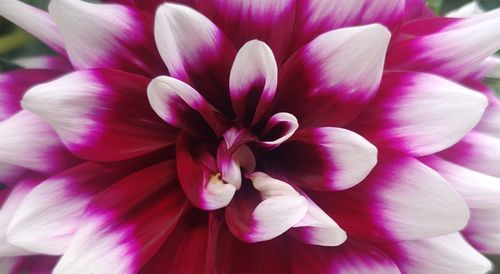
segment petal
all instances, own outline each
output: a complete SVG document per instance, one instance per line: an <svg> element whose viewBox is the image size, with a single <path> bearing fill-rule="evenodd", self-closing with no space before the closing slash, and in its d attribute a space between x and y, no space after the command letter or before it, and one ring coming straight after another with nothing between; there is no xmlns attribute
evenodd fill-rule
<svg viewBox="0 0 500 274"><path fill-rule="evenodd" d="M273 53L269 47L263 42L256 40L249 41L239 50L237 54L231 70L229 83L231 99L234 112L241 121L246 124L256 124L268 109L276 93L278 69Z"/></svg>
<svg viewBox="0 0 500 274"><path fill-rule="evenodd" d="M210 126L217 131L219 124L216 118L214 109L198 92L183 82L174 78L165 76L161 76L152 80L148 87L148 96L150 104L159 117L171 125L188 131L193 134L203 136L211 133Z"/></svg>
<svg viewBox="0 0 500 274"><path fill-rule="evenodd" d="M58 27L55 23L45 11L36 8L17 0L2 0L0 3L0 15L11 21L16 25L24 29L42 41L57 52L63 55L67 54L66 52L62 38Z"/></svg>
<svg viewBox="0 0 500 274"><path fill-rule="evenodd" d="M26 171L26 169L21 167L0 162L0 180L1 184L8 185L12 185L16 183Z"/></svg>
<svg viewBox="0 0 500 274"><path fill-rule="evenodd" d="M481 94L440 77L429 74L409 72L389 72L384 75L377 97L353 123L352 128L378 145L389 147L417 156L428 155L446 149L457 142L478 123L487 105L487 99Z"/></svg>
<svg viewBox="0 0 500 274"><path fill-rule="evenodd" d="M225 113L231 114L229 94L227 89L231 64L236 53L229 41L224 36L223 32L207 18L196 11L185 6L167 3L158 8L155 18L155 40L161 56L167 67L171 76L187 83L200 93L207 101Z"/></svg>
<svg viewBox="0 0 500 274"><path fill-rule="evenodd" d="M481 15L472 17L447 26L444 30L432 34L420 36L393 45L387 59L387 67L391 69L398 69L424 71L442 75L457 80L461 80L467 75L489 56L496 52L500 47L500 27L500 17L497 10ZM485 28L492 31L485 32Z"/></svg>
<svg viewBox="0 0 500 274"><path fill-rule="evenodd" d="M315 126L330 126L344 124L357 116L375 94L379 85L385 57L385 53L390 37L389 31L383 27L375 24L366 26L341 29L322 34L301 49L288 60L280 71L279 85L276 100L276 112L282 111L294 114L302 126L310 127Z"/></svg>
<svg viewBox="0 0 500 274"><path fill-rule="evenodd" d="M166 238L172 231L183 205L185 204L185 199L176 182L175 164L172 160L158 164L133 174L121 180L95 198L89 206L79 229L76 233L71 243L54 270L54 274L65 273L137 273L142 267L158 250Z"/></svg>
<svg viewBox="0 0 500 274"><path fill-rule="evenodd" d="M316 0L297 0L296 17L294 29L293 39L289 53L292 53L299 48L323 33L336 29L345 27L375 23L379 23L391 28L398 26L404 15L405 0L396 0L390 1L386 0L376 1L362 0L340 1Z"/></svg>
<svg viewBox="0 0 500 274"><path fill-rule="evenodd" d="M446 14L447 17L454 17L458 18L465 17L469 17L475 14L482 13L484 12L477 2L471 2L462 6L457 9L451 11Z"/></svg>
<svg viewBox="0 0 500 274"><path fill-rule="evenodd" d="M303 193L300 193L308 200L308 209L306 215L288 231L291 236L305 243L321 246L338 246L344 243L347 238L346 232L329 216L315 203Z"/></svg>
<svg viewBox="0 0 500 274"><path fill-rule="evenodd" d="M278 173L287 177L289 181L309 189L320 190L324 191L329 190L335 191L342 190L352 187L362 181L369 173L375 165L377 161L377 149L362 137L351 131L341 128L326 127L322 128L306 129L298 131L293 138L289 141L280 145L277 149L273 150L270 155L275 163Z"/></svg>
<svg viewBox="0 0 500 274"><path fill-rule="evenodd" d="M255 189L240 189L234 199L228 206L225 211L226 221L229 229L235 237L243 241L251 243L269 240L274 238L284 233L303 218L307 211L308 205L306 199L297 192L291 186L284 182L270 177L264 173L259 172L255 172L249 175ZM256 190L260 193L260 198L257 194Z"/></svg>
<svg viewBox="0 0 500 274"><path fill-rule="evenodd" d="M234 185L223 182L220 177L220 173L203 163L203 158L211 157L206 149L205 145L195 138L184 132L179 135L176 144L176 154L178 175L180 183L184 192L188 198L196 207L207 210L212 210L224 207L229 204L234 195L236 188Z"/></svg>
<svg viewBox="0 0 500 274"><path fill-rule="evenodd" d="M0 120L6 119L21 109L20 101L25 91L30 87L36 84L47 81L60 75L61 73L53 70L33 69L22 69L0 73Z"/></svg>
<svg viewBox="0 0 500 274"><path fill-rule="evenodd" d="M494 91L486 87L486 89L481 89L482 92L487 96L489 104L485 111L484 115L482 116L481 120L475 129L481 132L495 137L500 139L500 100L497 96Z"/></svg>
<svg viewBox="0 0 500 274"><path fill-rule="evenodd" d="M20 57L12 60L13 63L26 69L45 69L50 70L65 71L63 72L69 71L73 69L71 63L65 57L49 55L41 55L37 56Z"/></svg>
<svg viewBox="0 0 500 274"><path fill-rule="evenodd" d="M29 175L31 176L26 177L21 180L13 187L2 206L0 212L0 256L13 256L28 255L33 253L19 246L13 244L7 241L7 228L9 224L12 220L16 211L17 211L21 204L23 200L44 178L37 176Z"/></svg>
<svg viewBox="0 0 500 274"><path fill-rule="evenodd" d="M244 145L238 145L237 148L229 147L225 144L227 143L222 141L217 149L217 165L219 172L220 170L221 178L224 182L231 184L235 186L237 190L240 189L242 181L242 168L245 173L250 173L254 171L256 164L256 160L254 155L252 151L248 146Z"/></svg>
<svg viewBox="0 0 500 274"><path fill-rule="evenodd" d="M464 274L487 273L492 267L491 262L477 251L465 241L459 233L454 233L447 235L438 237L415 240L416 241L404 241L383 245L384 250L392 257L398 266L402 273L411 273L420 274L431 273L454 274Z"/></svg>
<svg viewBox="0 0 500 274"><path fill-rule="evenodd" d="M208 256L207 251L207 246L209 234L206 212L196 209L192 209L179 219L174 229L158 251L156 253L141 270L138 274L162 273L166 270L175 270L176 273L191 274L207 273L206 261Z"/></svg>
<svg viewBox="0 0 500 274"><path fill-rule="evenodd" d="M500 233L466 233L465 236L467 240L470 244L474 246L474 248L483 253L488 254L500 254Z"/></svg>
<svg viewBox="0 0 500 274"><path fill-rule="evenodd" d="M393 260L380 249L366 241L359 241L349 238L345 243L337 247L326 247L311 245L306 245L298 243L293 243L288 249L290 254L294 254L294 259L290 259L290 269L289 273L295 274L310 273L326 274L335 273L368 273L385 274L400 273Z"/></svg>
<svg viewBox="0 0 500 274"><path fill-rule="evenodd" d="M500 140L491 136L474 131L468 134L458 143L454 146L440 153L440 156L452 162L463 166L482 173L497 177L500 177Z"/></svg>
<svg viewBox="0 0 500 274"><path fill-rule="evenodd" d="M271 149L277 147L282 143L291 138L296 131L299 127L299 125L296 117L289 113L281 112L282 113L277 113L270 117L261 135L259 143L265 147Z"/></svg>
<svg viewBox="0 0 500 274"><path fill-rule="evenodd" d="M6 257L0 258L0 268L3 272L1 273L16 274L20 273L33 274L50 274L57 261L60 257L50 256L37 255L35 256Z"/></svg>
<svg viewBox="0 0 500 274"><path fill-rule="evenodd" d="M198 9L215 23L228 37L236 48L240 48L248 41L254 39L258 39L268 44L276 56L276 60L280 63L284 60L284 55L288 46L289 39L291 38L295 7L295 0L272 1L258 0L205 0L199 2Z"/></svg>
<svg viewBox="0 0 500 274"><path fill-rule="evenodd" d="M458 231L466 225L469 216L468 207L458 193L436 172L415 159L402 154L395 154L382 151L377 166L364 181L351 189L339 192L321 192L309 193L311 198L341 226L350 235L380 241L390 241L411 240L442 235Z"/></svg>
<svg viewBox="0 0 500 274"><path fill-rule="evenodd" d="M147 99L146 90L148 79L141 76L113 70L87 70L72 73L53 81L33 87L25 95L22 102L23 107L35 113L50 124L57 132L69 150L80 157L85 159L99 161L114 161L139 156L166 146L174 142L177 131L160 120L150 107Z"/></svg>
<svg viewBox="0 0 500 274"><path fill-rule="evenodd" d="M59 138L52 128L46 123L35 115L27 111L21 111L8 119L0 122L0 162L18 166L33 170L42 173L49 174L59 171L76 163L77 161L64 147Z"/></svg>
<svg viewBox="0 0 500 274"><path fill-rule="evenodd" d="M447 180L460 194L463 197L469 208L485 208L500 207L500 185L500 178L491 176L481 173L472 170L434 156L428 156L420 160L435 170Z"/></svg>
<svg viewBox="0 0 500 274"><path fill-rule="evenodd" d="M59 255L63 255L80 224L80 219L92 198L111 184L129 172L95 163L84 163L52 177L44 181L32 190L23 200L16 211L8 227L7 233L9 242L36 253Z"/></svg>
<svg viewBox="0 0 500 274"><path fill-rule="evenodd" d="M113 68L150 76L154 76L166 71L164 66L159 59L158 53L155 49L153 37L153 20L152 16L134 9L120 5L87 3L83 1L69 0L54 0L50 2L49 9L50 14L60 28L71 63L78 69L101 68Z"/></svg>

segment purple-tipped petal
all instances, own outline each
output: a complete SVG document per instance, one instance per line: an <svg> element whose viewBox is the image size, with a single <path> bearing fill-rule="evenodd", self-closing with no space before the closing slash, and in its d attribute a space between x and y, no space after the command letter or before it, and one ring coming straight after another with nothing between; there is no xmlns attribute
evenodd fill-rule
<svg viewBox="0 0 500 274"><path fill-rule="evenodd" d="M315 128L300 130L294 135L292 139L282 144L270 153L279 174L285 176L293 183L309 189L325 191L327 190L334 191L343 190L352 187L362 181L369 173L377 162L377 148L359 135L351 131L340 128L335 128L326 127L322 128Z"/></svg>
<svg viewBox="0 0 500 274"><path fill-rule="evenodd" d="M176 143L176 155L178 175L180 183L185 194L194 205L199 208L208 210L212 210L224 207L229 204L234 195L236 188L233 184L226 183L222 180L220 172L216 170L215 166L211 165L215 163L215 159L210 159L212 163L206 164L206 158L211 158L203 143L189 135L188 133L182 132L179 136Z"/></svg>
<svg viewBox="0 0 500 274"><path fill-rule="evenodd" d="M319 192L309 193L310 197L344 229L354 236L381 241L388 241L411 240L437 236L455 232L465 227L469 217L468 207L460 195L435 171L413 158L402 154L394 154L386 152L381 152L379 162L372 172L363 182L348 190L337 192Z"/></svg>
<svg viewBox="0 0 500 274"><path fill-rule="evenodd" d="M482 173L497 177L500 177L500 139L475 131L473 131L468 134L458 143L452 147L440 153L440 156L452 162Z"/></svg>
<svg viewBox="0 0 500 274"><path fill-rule="evenodd" d="M231 70L229 85L232 104L235 113L242 123L253 124L257 123L260 119L268 110L274 98L277 86L278 76L278 68L272 50L264 43L258 40L254 40L247 43L239 50L237 54Z"/></svg>
<svg viewBox="0 0 500 274"><path fill-rule="evenodd" d="M280 77L277 95L276 110L295 114L301 126L309 127L342 125L356 117L373 97L377 90L380 82L386 51L390 37L390 32L381 25L374 24L366 26L347 28L331 31L319 36L301 49L287 61L280 71Z"/></svg>
<svg viewBox="0 0 500 274"><path fill-rule="evenodd" d="M24 29L42 41L57 52L63 55L66 54L64 43L58 27L47 12L31 6L18 0L2 0L0 3L0 15L11 21L18 26Z"/></svg>
<svg viewBox="0 0 500 274"><path fill-rule="evenodd" d="M486 97L479 93L440 77L434 75L415 72L386 72L384 76L377 96L358 118L354 121L351 127L371 141L379 145L399 150L417 156L428 155L446 149L457 142L478 123L486 107L487 103Z"/></svg>
<svg viewBox="0 0 500 274"><path fill-rule="evenodd" d="M37 69L23 69L19 70L16 70L0 73L0 120L6 119L21 110L20 100L27 89L36 84L50 80L61 74L61 72L51 70Z"/></svg>
<svg viewBox="0 0 500 274"><path fill-rule="evenodd" d="M411 241L403 241L390 244L386 244L381 246L386 253L392 257L402 273L406 273L425 274L429 273L452 274L464 274L487 273L492 267L491 262L466 242L459 233L454 233L448 235Z"/></svg>
<svg viewBox="0 0 500 274"><path fill-rule="evenodd" d="M442 75L457 80L461 80L466 76L488 57L500 49L500 27L500 12L498 10L465 19L449 25L438 32L427 35L418 36L414 38L394 44L391 48L387 61L387 67L393 69L398 69L424 71ZM485 29L491 30L485 33Z"/></svg>
<svg viewBox="0 0 500 274"><path fill-rule="evenodd" d="M33 87L25 95L22 102L23 107L35 113L50 124L57 132L68 149L78 156L88 160L103 161L113 161L126 159L142 155L174 143L177 130L164 123L152 110L147 99L146 89L149 79L133 74L112 70L86 70L72 73L56 80Z"/></svg>
<svg viewBox="0 0 500 274"><path fill-rule="evenodd" d="M500 178L477 172L467 168L442 159L435 156L430 156L419 159L423 162L441 174L460 194L463 197L469 208L485 208L500 207L500 185Z"/></svg>
<svg viewBox="0 0 500 274"><path fill-rule="evenodd" d="M161 76L152 80L148 87L148 97L152 108L162 119L171 125L187 131L198 136L210 135L211 132L210 125L214 131L218 132L219 123L216 118L216 112L212 106L195 90L187 84L174 78L165 76Z"/></svg>
<svg viewBox="0 0 500 274"><path fill-rule="evenodd" d="M301 220L307 212L308 204L306 199L301 195L291 186L285 182L273 178L264 173L259 172L255 172L247 176L252 181L254 189L243 189L239 190L233 200L225 210L226 221L229 229L235 237L243 241L251 243L269 240L281 235Z"/></svg>
<svg viewBox="0 0 500 274"><path fill-rule="evenodd" d="M155 18L155 40L161 56L166 65L171 76L188 83L196 90L210 103L221 111L227 114L231 113L228 84L230 68L236 54L235 50L219 28L207 18L198 12L188 7L176 4L166 3L158 8Z"/></svg>
<svg viewBox="0 0 500 274"><path fill-rule="evenodd" d="M281 112L282 113L277 113L270 117L263 131L260 135L260 139L259 144L269 149L277 147L282 143L290 139L299 127L297 119L293 115L289 113Z"/></svg>
<svg viewBox="0 0 500 274"><path fill-rule="evenodd" d="M27 111L21 111L6 120L0 121L0 162L18 166L33 170L41 173L50 174L64 169L78 162L66 149L57 135L51 127L37 116Z"/></svg>
<svg viewBox="0 0 500 274"><path fill-rule="evenodd" d="M300 193L308 200L308 209L306 215L297 223L293 227L288 233L295 238L305 243L321 246L338 246L345 242L347 238L346 232L338 226L338 224L304 193Z"/></svg>
<svg viewBox="0 0 500 274"><path fill-rule="evenodd" d="M153 20L152 16L135 9L120 5L87 3L83 1L73 0L52 0L49 6L49 12L56 22L61 31L68 54L72 64L79 69L102 68L113 68L150 76L155 76L166 72L166 68L162 63L156 50L153 35Z"/></svg>
<svg viewBox="0 0 500 274"><path fill-rule="evenodd" d="M227 36L236 48L240 48L248 41L255 39L261 40L270 46L276 57L278 64L282 62L288 46L288 43L291 37L295 8L295 0L270 1L262 0L204 0L199 2L198 9L215 23Z"/></svg>
<svg viewBox="0 0 500 274"><path fill-rule="evenodd" d="M88 207L80 226L67 249L54 270L55 274L66 273L137 273L158 250L164 241L172 231L185 203L185 198L176 181L175 162L167 161L152 166L135 173L121 180L95 198ZM135 210L140 207L144 210Z"/></svg>

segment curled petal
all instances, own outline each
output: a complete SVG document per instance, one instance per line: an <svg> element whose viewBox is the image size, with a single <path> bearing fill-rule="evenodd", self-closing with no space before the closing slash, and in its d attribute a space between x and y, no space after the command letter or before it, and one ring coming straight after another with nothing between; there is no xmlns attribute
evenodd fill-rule
<svg viewBox="0 0 500 274"><path fill-rule="evenodd" d="M377 148L359 135L346 129L329 127L317 128L306 129L298 131L292 139L269 153L275 163L279 173L286 176L292 182L306 188L323 191L328 190L334 191L343 190L352 187L362 181L369 173L375 165L377 161Z"/></svg>
<svg viewBox="0 0 500 274"><path fill-rule="evenodd" d="M230 42L226 40L222 31L207 18L191 8L176 4L166 3L158 8L155 18L155 40L162 58L166 65L171 76L187 83L200 93L206 100L222 112L230 114L228 83L230 67L236 53Z"/></svg>
<svg viewBox="0 0 500 274"><path fill-rule="evenodd" d="M234 111L238 118L245 123L256 124L269 108L275 94L277 85L278 69L273 53L269 47L264 43L258 40L254 40L247 43L239 50L237 54L231 70L230 79L229 83L231 99Z"/></svg>
<svg viewBox="0 0 500 274"><path fill-rule="evenodd" d="M150 76L154 76L166 71L154 46L153 33L153 20L152 16L132 8L120 5L87 3L83 1L71 0L52 0L49 6L49 13L56 22L61 31L68 54L72 64L78 69L101 68L113 68Z"/></svg>
<svg viewBox="0 0 500 274"><path fill-rule="evenodd" d="M276 101L276 111L288 112L294 114L301 125L306 127L342 125L356 117L373 97L377 90L381 79L385 56L391 33L381 25L373 24L368 26L345 28L328 32L317 37L298 51L285 63L280 71L280 77Z"/></svg>
<svg viewBox="0 0 500 274"><path fill-rule="evenodd" d="M413 72L389 72L384 75L377 97L353 123L352 127L376 144L400 150L416 156L428 155L446 149L457 142L478 123L487 105L486 97L479 93L435 75Z"/></svg>
<svg viewBox="0 0 500 274"><path fill-rule="evenodd" d="M203 144L200 145L195 138L191 137L188 133L184 132L179 135L176 144L176 154L178 175L180 183L184 192L191 202L199 208L209 210L217 209L226 206L230 202L234 195L236 188L233 184L224 183L219 173L203 163L203 158L209 157L208 152L203 150Z"/></svg>
<svg viewBox="0 0 500 274"><path fill-rule="evenodd" d="M285 232L301 220L307 212L308 204L305 198L296 191L288 184L284 182L273 178L261 172L255 172L247 176L252 180L254 189L240 190L232 201L225 210L226 221L229 229L235 237L246 242L258 242L272 239L280 235ZM259 196L255 190L261 195Z"/></svg>
<svg viewBox="0 0 500 274"><path fill-rule="evenodd" d="M261 132L260 144L267 148L274 148L278 146L282 143L291 138L296 131L299 127L298 121L292 114L281 112L282 113L277 113L270 117L262 133Z"/></svg>
<svg viewBox="0 0 500 274"><path fill-rule="evenodd" d="M53 81L36 86L29 90L25 95L22 102L23 107L35 113L50 124L57 132L68 149L78 156L89 160L104 161L113 161L126 159L142 155L166 146L174 142L177 130L167 125L157 117L149 105L145 90L149 80L141 76L113 70L85 70L71 73Z"/></svg>

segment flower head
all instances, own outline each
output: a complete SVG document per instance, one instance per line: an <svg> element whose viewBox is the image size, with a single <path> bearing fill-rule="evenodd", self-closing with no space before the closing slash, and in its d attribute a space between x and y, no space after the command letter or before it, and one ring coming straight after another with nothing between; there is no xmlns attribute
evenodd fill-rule
<svg viewBox="0 0 500 274"><path fill-rule="evenodd" d="M167 2L161 1L107 1L120 4L92 4L74 0L52 0L48 14L13 0L0 2L0 14L26 28L70 61L73 69L13 72L4 76L15 92L3 92L0 150L1 175L8 184L0 221L5 224L0 232L0 253L7 255L43 254L62 257L56 261L33 256L17 260L18 269L47 260L54 273L345 273L416 273L486 272L491 264L457 233L467 226L466 234L483 230L467 224L470 212L477 219L476 208L497 207L498 187L486 196L486 185L496 184L498 172L492 165L499 160L472 143L484 138L482 145L498 146L500 141L482 131L493 123L481 118L484 112L497 118L497 99L479 86L486 70L484 61L500 47L499 10L462 20L433 17L420 1L231 1L216 0ZM465 178L482 182L478 192ZM29 73L35 76L24 85L21 80ZM33 15L33 19L18 15L20 11ZM459 157L467 147L471 157Z"/></svg>

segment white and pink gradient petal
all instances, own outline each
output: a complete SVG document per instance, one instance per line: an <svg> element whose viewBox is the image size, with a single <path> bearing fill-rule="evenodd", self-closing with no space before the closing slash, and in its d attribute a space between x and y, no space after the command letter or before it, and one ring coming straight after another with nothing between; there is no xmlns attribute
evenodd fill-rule
<svg viewBox="0 0 500 274"><path fill-rule="evenodd" d="M250 243L265 241L272 239L284 233L300 221L306 214L308 207L307 200L301 195L291 186L287 183L273 178L266 174L261 172L255 172L246 176L252 181L253 188L240 189L225 210L225 216L228 228L234 236L243 241Z"/></svg>
<svg viewBox="0 0 500 274"><path fill-rule="evenodd" d="M276 96L275 112L288 112L294 114L302 127L333 126L343 125L357 116L376 93L381 79L386 51L391 35L386 28L378 24L364 26L339 29L322 34L310 42L290 57L280 70L278 90Z"/></svg>
<svg viewBox="0 0 500 274"><path fill-rule="evenodd" d="M296 117L289 113L284 112L280 112L275 114L270 117L265 126L259 137L259 144L268 149L273 149L290 139L299 128L299 125Z"/></svg>
<svg viewBox="0 0 500 274"><path fill-rule="evenodd" d="M39 39L57 52L64 56L66 55L66 52L62 36L57 25L49 15L47 12L31 6L18 0L2 0L0 3L0 16L4 17L33 35Z"/></svg>
<svg viewBox="0 0 500 274"><path fill-rule="evenodd" d="M469 208L500 208L500 186L500 178L487 175L453 163L435 156L428 156L419 159L427 165L431 167L446 179L460 194L463 197Z"/></svg>
<svg viewBox="0 0 500 274"><path fill-rule="evenodd" d="M408 40L404 40L394 44L391 48L387 61L387 69L398 69L422 71L442 75L455 80L461 80L475 70L480 63L500 49L500 10L495 10L489 12L461 20L450 20L451 23L444 26L436 32L425 35L420 35ZM430 21L435 20L442 21L442 17ZM484 31L486 29L491 31Z"/></svg>
<svg viewBox="0 0 500 274"><path fill-rule="evenodd" d="M156 44L162 58L166 65L171 76L187 83L200 93L205 99L219 110L228 114L232 113L229 96L228 83L231 65L237 52L220 29L211 21L197 11L182 5L167 3L160 6L156 12L154 29Z"/></svg>
<svg viewBox="0 0 500 274"><path fill-rule="evenodd" d="M149 167L124 178L97 196L88 207L80 225L68 248L54 270L54 274L65 273L137 273L158 250L174 228L185 204L185 197L176 182L175 161L166 161ZM137 207L144 209L138 211Z"/></svg>
<svg viewBox="0 0 500 274"><path fill-rule="evenodd" d="M467 227L462 232L466 239L477 249L481 252L488 254L496 254L500 253L500 207L494 208L481 208L471 209L471 219Z"/></svg>
<svg viewBox="0 0 500 274"><path fill-rule="evenodd" d="M278 77L278 68L272 51L267 44L258 40L253 40L244 44L237 54L232 67L229 80L230 95L233 108L236 115L243 123L252 125L258 122L268 110L274 98L276 92Z"/></svg>
<svg viewBox="0 0 500 274"><path fill-rule="evenodd" d="M162 63L156 50L153 37L153 16L139 10L120 5L108 4L96 4L78 0L51 0L49 7L49 12L61 31L69 58L74 67L78 69L104 68L113 68L149 76L155 76L166 72L166 68Z"/></svg>
<svg viewBox="0 0 500 274"><path fill-rule="evenodd" d="M402 273L409 273L422 274L431 273L454 274L465 274L486 273L492 269L491 263L487 258L482 255L469 244L465 240L459 233L454 233L437 237L420 239L412 241L404 241L381 245L384 251L392 257Z"/></svg>
<svg viewBox="0 0 500 274"><path fill-rule="evenodd" d="M7 231L8 241L13 244L39 254L62 255L66 250L74 234L81 225L81 218L90 201L100 192L122 177L125 172L96 163L87 162L44 180L27 194L17 209L8 226Z"/></svg>
<svg viewBox="0 0 500 274"><path fill-rule="evenodd" d="M177 130L164 123L150 107L146 92L149 79L139 75L113 70L98 69L100 70L84 70L71 73L53 81L38 85L30 89L24 96L22 103L23 107L33 112L46 121L53 127L69 150L81 158L94 161L114 161L126 159L142 155L172 144L175 140Z"/></svg>
<svg viewBox="0 0 500 274"><path fill-rule="evenodd" d="M361 182L370 172L377 162L377 148L361 136L351 131L342 128L324 127L322 128L312 128L299 130L292 138L275 149L270 156L273 160L277 172L281 175L286 176L287 180L302 187L309 189L325 191L325 190L334 191L344 190L352 187Z"/></svg>
<svg viewBox="0 0 500 274"><path fill-rule="evenodd" d="M70 62L67 58L59 56L51 55L36 55L38 56L19 57L12 60L13 63L26 69L41 69L54 70L58 71L65 72L72 70L73 68Z"/></svg>
<svg viewBox="0 0 500 274"><path fill-rule="evenodd" d="M210 135L211 132L220 134L222 130L221 126L216 117L216 110L194 89L187 84L175 78L165 76L161 76L152 80L148 85L147 92L150 105L159 117L169 124L180 129L187 131L198 136L203 136Z"/></svg>
<svg viewBox="0 0 500 274"><path fill-rule="evenodd" d="M399 150L414 156L420 156L427 155L441 151L455 144L463 137L479 122L487 104L487 100L485 96L475 91L435 75L417 72L386 72L384 76L377 96L364 111L350 126L369 140L377 145Z"/></svg>
<svg viewBox="0 0 500 274"><path fill-rule="evenodd" d="M27 171L27 169L22 167L6 163L4 163L0 162L0 181L3 184L10 186L15 185L18 181Z"/></svg>
<svg viewBox="0 0 500 274"><path fill-rule="evenodd" d="M0 162L7 163L36 171L42 173L49 174L57 172L77 163L79 161L71 155L64 146L54 130L44 121L29 111L22 110L9 118L0 122Z"/></svg>
<svg viewBox="0 0 500 274"><path fill-rule="evenodd" d="M35 175L28 175L18 181L14 187L10 187L8 195L0 210L0 256L17 256L34 254L33 252L23 248L23 247L10 243L7 239L7 229L17 211L22 203L23 199L38 185L43 181L43 177Z"/></svg>
<svg viewBox="0 0 500 274"><path fill-rule="evenodd" d="M212 210L222 208L229 204L236 191L237 187L233 184L224 182L221 174L217 167L216 159L211 156L204 144L186 132L180 133L176 142L176 156L178 175L181 187L188 198L196 207L207 210Z"/></svg>
<svg viewBox="0 0 500 274"><path fill-rule="evenodd" d="M346 231L352 236L379 241L391 241L412 240L443 235L456 232L465 227L469 218L469 210L463 199L451 185L435 171L414 158L398 153L381 150L378 164L366 179L361 183L345 191L333 192L308 192L309 196Z"/></svg>
<svg viewBox="0 0 500 274"><path fill-rule="evenodd" d="M452 162L482 173L497 177L500 177L500 139L494 137L477 131L473 131L469 133L458 143L452 147L438 154L445 159Z"/></svg>
<svg viewBox="0 0 500 274"><path fill-rule="evenodd" d="M295 11L295 0L270 1L262 0L206 0L198 2L197 9L211 19L227 36L236 48L240 48L248 41L255 39L263 41L271 48L275 55L278 64L282 63L291 38Z"/></svg>

